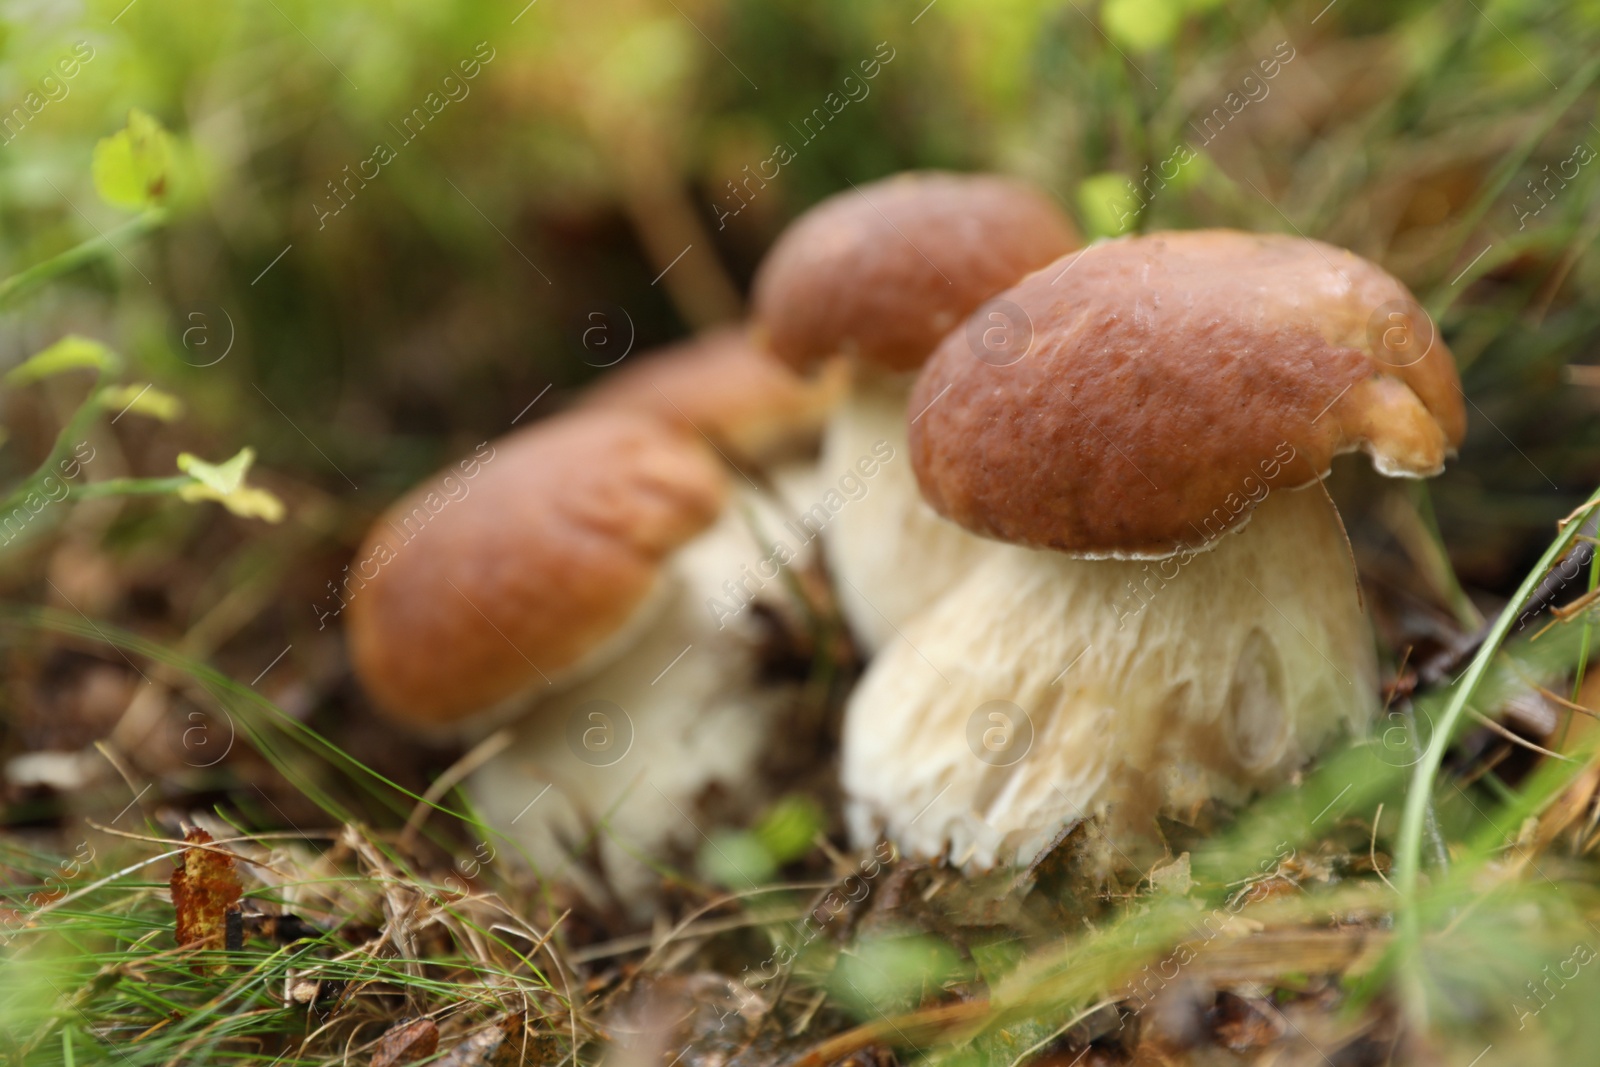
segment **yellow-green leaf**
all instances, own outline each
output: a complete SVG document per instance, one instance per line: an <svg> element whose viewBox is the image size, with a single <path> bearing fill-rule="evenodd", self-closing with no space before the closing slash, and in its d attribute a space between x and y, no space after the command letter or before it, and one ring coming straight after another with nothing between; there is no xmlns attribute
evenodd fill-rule
<svg viewBox="0 0 1600 1067"><path fill-rule="evenodd" d="M178 498L189 503L211 500L221 503L231 512L243 518L257 518L273 523L281 521L287 511L282 501L269 491L256 487L244 486L229 494L220 494L198 482L178 488Z"/></svg>
<svg viewBox="0 0 1600 1067"><path fill-rule="evenodd" d="M161 205L168 194L173 152L171 135L153 117L135 108L130 112L127 126L122 130L98 142L93 152L92 173L96 190L105 201L115 206L139 210Z"/></svg>
<svg viewBox="0 0 1600 1067"><path fill-rule="evenodd" d="M124 413L130 413L147 416L165 422L170 422L180 417L183 411L182 401L173 395L157 389L152 385L129 384L106 389L102 394L104 407Z"/></svg>
<svg viewBox="0 0 1600 1067"><path fill-rule="evenodd" d="M788 863L803 856L811 849L816 835L825 829L825 817L819 806L811 798L798 794L792 794L776 802L764 815L755 829L757 838L778 864Z"/></svg>
<svg viewBox="0 0 1600 1067"><path fill-rule="evenodd" d="M1168 46L1175 38L1181 22L1181 13L1178 0L1106 0L1101 11L1101 20L1108 36L1121 46L1139 52L1148 52Z"/></svg>
<svg viewBox="0 0 1600 1067"><path fill-rule="evenodd" d="M189 453L181 453L177 460L178 468L195 480L177 489L179 498L190 503L208 500L219 502L235 514L247 518L257 518L274 523L282 520L286 509L281 500L267 490L245 484L245 476L255 457L253 449L246 447L231 459L221 464L211 464Z"/></svg>
<svg viewBox="0 0 1600 1067"><path fill-rule="evenodd" d="M238 490L243 484L245 476L255 457L253 449L246 446L232 458L220 464L212 464L190 453L181 453L177 458L177 465L180 470L216 492L224 495Z"/></svg>
<svg viewBox="0 0 1600 1067"><path fill-rule="evenodd" d="M79 369L94 369L102 372L115 371L120 365L120 359L114 351L100 341L74 334L69 334L26 360L5 375L5 384L15 387L30 384L44 378Z"/></svg>

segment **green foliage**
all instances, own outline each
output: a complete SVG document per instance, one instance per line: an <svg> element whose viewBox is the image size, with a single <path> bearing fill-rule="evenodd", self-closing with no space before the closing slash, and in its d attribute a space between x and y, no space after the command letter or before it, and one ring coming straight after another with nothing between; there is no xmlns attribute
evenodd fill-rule
<svg viewBox="0 0 1600 1067"><path fill-rule="evenodd" d="M110 387L103 395L103 403L108 408L153 418L163 422L173 422L183 414L183 405L180 399L149 384L130 383L122 386Z"/></svg>
<svg viewBox="0 0 1600 1067"><path fill-rule="evenodd" d="M192 479L192 483L179 487L177 494L180 499L190 502L209 500L220 502L232 512L242 517L263 519L269 522L281 522L285 509L281 501L268 491L247 485L244 479L255 458L254 449L245 447L232 458L220 464L213 465L189 453L182 453L177 458L177 467Z"/></svg>
<svg viewBox="0 0 1600 1067"><path fill-rule="evenodd" d="M1127 178L1121 174L1110 172L1090 176L1080 183L1077 192L1077 204L1088 235L1092 237L1118 236L1134 228L1141 213L1141 207Z"/></svg>
<svg viewBox="0 0 1600 1067"><path fill-rule="evenodd" d="M151 383L101 386L101 382L121 375L127 362L104 342L70 333L12 368L3 378L13 389L76 370L93 370L97 384L79 404L42 463L0 500L0 513L12 518L25 512L29 521L58 497L40 491L56 482L59 472L82 469L68 454L87 447L87 435L105 408L118 408L114 421L129 413L170 423L184 411L181 399ZM174 152L172 137L150 116L134 108L125 129L96 143L93 158L93 181L98 192L108 203L145 212L119 231L125 236L137 235L166 221L160 207L168 198ZM91 482L79 488L80 499L121 495L173 495L187 502L215 500L242 517L280 522L286 509L274 494L244 484L244 476L254 459L254 450L246 448L222 465L210 465L185 452L178 457L178 465L187 477L162 479L120 478ZM102 234L0 282L0 305L74 271L100 256L122 250L113 238Z"/></svg>
<svg viewBox="0 0 1600 1067"><path fill-rule="evenodd" d="M968 969L952 946L940 939L922 936L897 936L863 940L842 956L829 981L830 991L863 1018L876 1018L914 1007L926 996L938 994L944 985L964 976Z"/></svg>
<svg viewBox="0 0 1600 1067"><path fill-rule="evenodd" d="M824 830L825 816L816 800L808 796L793 794L782 799L766 811L755 829L756 835L765 849L777 864L782 865L798 859L811 851L816 837Z"/></svg>
<svg viewBox="0 0 1600 1067"><path fill-rule="evenodd" d="M113 350L99 341L73 334L66 336L17 365L5 375L5 383L12 387L24 386L52 376L80 369L90 369L100 374L117 372L123 363Z"/></svg>
<svg viewBox="0 0 1600 1067"><path fill-rule="evenodd" d="M1109 37L1117 44L1137 52L1148 52L1171 45L1181 25L1182 8L1176 0L1105 0L1101 8L1100 16Z"/></svg>
<svg viewBox="0 0 1600 1067"><path fill-rule="evenodd" d="M720 829L712 831L698 853L697 867L706 878L715 883L736 890L765 884L771 881L779 869L811 852L815 838L823 829L826 817L813 798L797 794L785 797L770 807L751 830Z"/></svg>
<svg viewBox="0 0 1600 1067"><path fill-rule="evenodd" d="M705 878L716 884L736 891L755 887L770 882L777 870L776 862L759 837L748 831L722 828L712 831L699 850L696 865Z"/></svg>
<svg viewBox="0 0 1600 1067"><path fill-rule="evenodd" d="M96 143L93 155L93 180L97 192L107 203L132 210L143 210L159 206L168 199L173 159L172 136L153 118L141 110L133 109L129 114L126 128Z"/></svg>

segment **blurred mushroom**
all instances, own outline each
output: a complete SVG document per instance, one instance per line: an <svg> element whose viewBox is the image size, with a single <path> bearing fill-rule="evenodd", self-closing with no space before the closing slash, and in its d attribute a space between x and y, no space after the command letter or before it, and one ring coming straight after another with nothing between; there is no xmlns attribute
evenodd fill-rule
<svg viewBox="0 0 1600 1067"><path fill-rule="evenodd" d="M832 596L796 516L825 493L817 456L817 443L825 422L848 385L848 368L834 359L806 378L754 343L748 326L721 327L644 354L601 379L579 399L583 407L627 410L650 415L690 437L710 445L737 476L732 483L742 491L748 488L764 507L746 517L765 549L760 560L701 558L707 569L697 587L708 590L705 607L718 622L753 605L770 611L774 597L767 587L777 566L786 567L807 612L835 613Z"/></svg>
<svg viewBox="0 0 1600 1067"><path fill-rule="evenodd" d="M846 368L836 360L811 379L798 376L788 366L754 344L747 327L722 327L635 358L600 380L580 401L586 405L637 411L666 418L691 433L704 435L730 462L770 467L807 456L846 384Z"/></svg>
<svg viewBox="0 0 1600 1067"><path fill-rule="evenodd" d="M400 722L426 729L475 730L524 712L511 747L474 773L467 786L488 823L517 840L544 875L584 876L567 861L592 847L623 902L638 902L659 879L643 860L698 841L696 805L703 792L747 797L760 791L759 756L798 687L761 678L762 652L771 628L760 610L720 617L707 610L708 588L768 556L747 519L773 514L771 500L735 482L705 442L656 417L596 405L559 415L478 449L477 456L414 490L373 527L354 568L362 584L349 591L348 639L356 671L378 704ZM778 581L763 588L774 612L789 610Z"/></svg>
<svg viewBox="0 0 1600 1067"><path fill-rule="evenodd" d="M846 475L862 462L883 462L869 492L845 506L811 510L800 519L813 536L820 531L839 590L841 609L867 652L882 647L902 624L961 573L984 546L929 511L918 494L905 453L907 417L907 398L915 372L942 337L991 296L1080 243L1068 220L1045 195L1023 183L996 176L926 172L900 175L833 196L806 212L784 233L761 265L754 286L753 317L760 339L777 355L802 371L840 354L849 358L853 374L850 392L825 428L821 470L826 479Z"/></svg>
<svg viewBox="0 0 1600 1067"><path fill-rule="evenodd" d="M348 639L355 668L380 707L404 722L428 727L458 722L528 691L581 676L616 658L619 633L628 635L654 613L665 560L716 521L727 496L726 476L711 452L644 418L619 413L559 416L482 447L473 457L413 490L374 525L357 557L358 586L348 591Z"/></svg>
<svg viewBox="0 0 1600 1067"><path fill-rule="evenodd" d="M1362 449L1390 477L1436 475L1465 433L1464 405L1451 355L1402 284L1359 256L1310 240L1213 231L1130 238L1094 246L1003 293L1032 323L1027 356L1004 368L983 362L953 333L927 363L911 400L913 410L948 392L911 431L911 459L928 502L968 530L1006 543L925 612L871 666L847 707L842 768L853 832L865 842L884 830L905 851L980 867L1032 858L1078 820L1097 817L1111 842L1153 832L1157 814L1184 814L1213 799L1229 804L1284 781L1341 730L1361 730L1376 710L1375 656L1346 539L1332 501L1319 486L1336 454Z"/></svg>

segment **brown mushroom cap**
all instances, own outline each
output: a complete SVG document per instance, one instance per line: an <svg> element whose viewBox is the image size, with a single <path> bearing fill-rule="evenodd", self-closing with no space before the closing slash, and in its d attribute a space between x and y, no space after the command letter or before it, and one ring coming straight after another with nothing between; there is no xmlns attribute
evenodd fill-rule
<svg viewBox="0 0 1600 1067"><path fill-rule="evenodd" d="M761 265L754 284L753 318L770 350L800 370L836 354L848 354L891 370L910 371L920 366L942 337L984 300L1082 243L1067 218L1045 195L1026 183L998 176L913 171L831 196L806 212L783 234Z"/></svg>
<svg viewBox="0 0 1600 1067"><path fill-rule="evenodd" d="M1465 412L1453 357L1405 286L1372 263L1329 244L1288 236L1203 231L1149 235L1098 244L1032 275L978 312L986 317L997 310L1032 338L1014 346L1021 358L1002 367L960 331L951 334L929 360L913 391L908 410L924 412L909 430L913 465L926 500L940 513L982 536L1085 556L1156 557L1206 545L1243 520L1271 487L1304 485L1328 473L1333 455L1362 448L1385 475L1422 477L1437 473L1465 434Z"/></svg>
<svg viewBox="0 0 1600 1067"><path fill-rule="evenodd" d="M637 357L604 378L583 397L584 405L631 410L664 418L692 433L699 432L739 457L760 459L800 439L814 438L845 385L844 370L806 379L754 344L746 327L724 327Z"/></svg>
<svg viewBox="0 0 1600 1067"><path fill-rule="evenodd" d="M377 703L400 719L428 725L455 721L555 677L579 663L627 625L649 596L665 558L713 522L723 508L727 475L709 449L657 420L625 412L590 410L562 414L504 438L410 492L375 524L350 570L361 582L351 582L347 631L355 670Z"/></svg>

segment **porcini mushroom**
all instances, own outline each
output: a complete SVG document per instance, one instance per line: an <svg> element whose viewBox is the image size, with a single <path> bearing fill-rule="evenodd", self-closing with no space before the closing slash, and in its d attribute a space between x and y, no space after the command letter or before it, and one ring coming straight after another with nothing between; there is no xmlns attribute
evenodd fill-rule
<svg viewBox="0 0 1600 1067"><path fill-rule="evenodd" d="M906 402L915 372L944 335L986 299L1080 243L1069 221L1047 197L1026 184L999 176L922 172L903 174L835 195L810 209L786 230L759 268L753 291L753 318L759 336L772 352L802 371L834 356L847 356L854 371L850 391L826 426L820 469L825 479L838 478L864 460L882 464L869 492L839 509L813 505L799 520L812 535L820 534L836 579L842 612L867 652L884 646L898 627L962 572L985 546L931 513L919 496L905 454Z"/></svg>
<svg viewBox="0 0 1600 1067"><path fill-rule="evenodd" d="M490 824L516 838L544 873L585 877L567 861L592 847L610 877L607 887L590 880L585 888L636 904L658 879L640 858L699 841L694 811L701 792L718 789L733 797L759 794L759 756L798 687L767 684L760 676L767 625L752 611L721 619L707 610L706 599L742 563L765 559L769 551L746 524L749 509L773 519L773 504L731 476L702 438L651 414L594 405L558 415L481 448L471 476L462 468L416 488L375 525L359 557L364 582L349 602L348 639L356 672L381 708L408 725L475 729L521 713L513 745L476 772L467 785Z"/></svg>
<svg viewBox="0 0 1600 1067"><path fill-rule="evenodd" d="M951 333L925 366L909 405L915 411L944 395L910 430L911 463L932 508L972 532L1005 544L905 628L906 637L873 662L846 709L842 772L853 833L868 842L884 831L908 854L949 857L972 868L1030 860L1067 828L1093 817L1114 842L1152 833L1155 818L1214 800L1232 804L1288 778L1341 730L1360 730L1375 712L1375 655L1340 519L1320 484L1337 453L1364 450L1383 475L1423 478L1438 473L1465 433L1463 401L1451 355L1402 283L1357 255L1308 239L1212 231L1150 235L1098 244L1035 273L999 297L1020 312L1032 333L1015 363L1000 367L975 355L962 332Z"/></svg>
<svg viewBox="0 0 1600 1067"><path fill-rule="evenodd" d="M764 508L755 518L755 533L770 548L760 560L700 558L707 570L697 587L708 589L720 581L719 593L706 596L706 609L719 624L757 602L772 607L773 596L763 594L781 565L803 584L808 607L818 608L832 596L813 564L812 539L796 517L830 490L822 480L815 447L822 427L847 386L848 370L841 360L829 361L805 378L752 341L751 330L744 325L720 327L642 355L601 379L579 399L583 407L634 411L651 416L710 445L737 474L734 485L754 490Z"/></svg>
<svg viewBox="0 0 1600 1067"><path fill-rule="evenodd" d="M557 416L480 448L475 457L418 486L376 522L357 556L361 585L349 592L347 632L354 667L380 708L408 725L439 726L467 719L521 694L583 676L616 656L610 645L652 614L665 560L713 524L724 509L728 479L712 451L649 419L626 413L592 412Z"/></svg>
<svg viewBox="0 0 1600 1067"><path fill-rule="evenodd" d="M580 399L584 405L639 411L663 417L692 433L703 433L730 461L769 467L794 459L800 450L811 448L845 387L846 369L838 360L823 367L817 375L805 378L753 342L748 326L725 326L635 357L605 376Z"/></svg>

